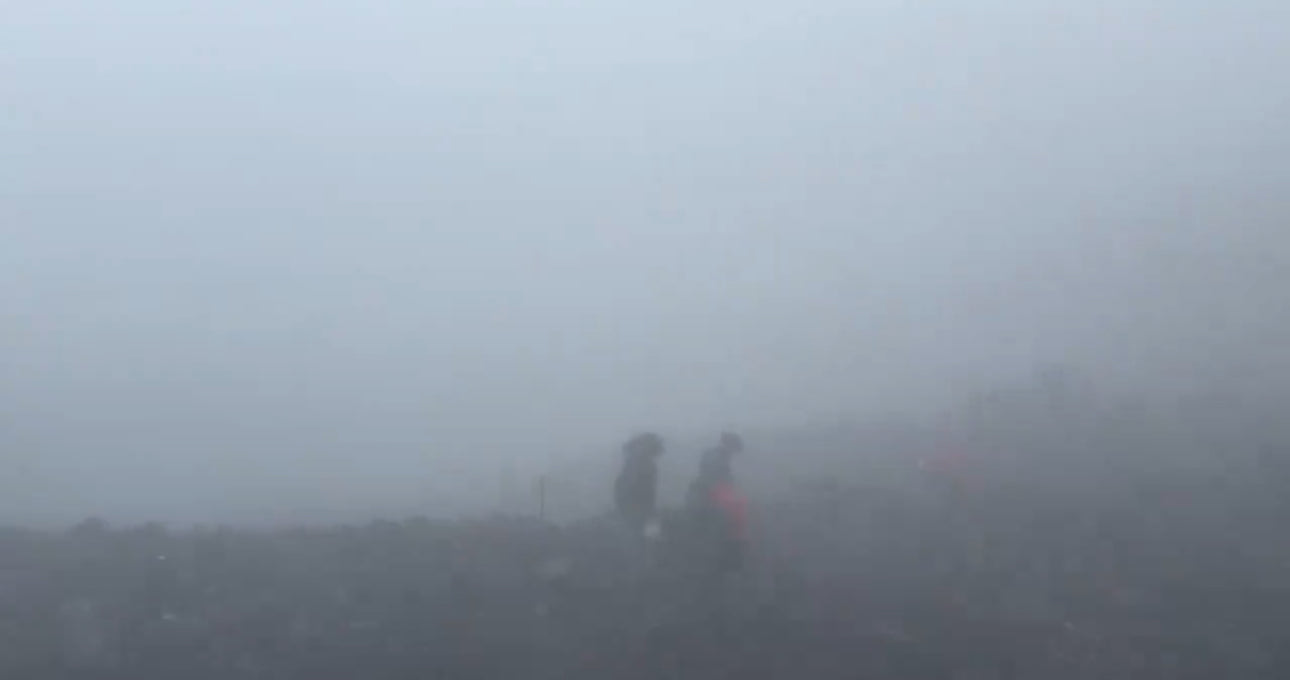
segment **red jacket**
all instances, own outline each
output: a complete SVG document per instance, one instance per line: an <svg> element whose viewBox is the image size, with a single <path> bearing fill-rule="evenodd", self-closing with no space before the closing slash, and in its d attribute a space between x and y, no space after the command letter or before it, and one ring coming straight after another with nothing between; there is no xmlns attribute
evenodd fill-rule
<svg viewBox="0 0 1290 680"><path fill-rule="evenodd" d="M713 486L710 493L713 504L726 520L735 538L741 541L748 540L748 509L747 500L731 482L720 482Z"/></svg>

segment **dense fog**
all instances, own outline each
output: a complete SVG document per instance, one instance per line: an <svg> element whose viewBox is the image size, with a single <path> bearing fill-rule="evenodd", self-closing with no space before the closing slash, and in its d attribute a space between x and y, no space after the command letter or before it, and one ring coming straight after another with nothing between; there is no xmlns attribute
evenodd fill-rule
<svg viewBox="0 0 1290 680"><path fill-rule="evenodd" d="M1051 363L1073 364L1114 394L1171 399L1213 389L1277 391L1287 369L1284 217L1287 9L1273 2L789 3L450 3L236 2L205 6L134 0L88 6L25 3L4 9L0 283L6 472L3 512L17 523L68 523L93 512L126 520L233 521L487 509L507 468L525 479L588 456L641 427L692 438L725 427L770 429L890 416L924 417Z"/></svg>
<svg viewBox="0 0 1290 680"><path fill-rule="evenodd" d="M1290 127L1290 6L1269 0L675 2L234 0L211 4L126 0L109 3L6 3L0 11L0 527L0 647L2 678L651 677L1149 678L1286 677L1290 609L1284 495L1290 487ZM711 567L697 507L717 502L740 526L729 566ZM626 532L622 480L641 450L648 508Z"/></svg>

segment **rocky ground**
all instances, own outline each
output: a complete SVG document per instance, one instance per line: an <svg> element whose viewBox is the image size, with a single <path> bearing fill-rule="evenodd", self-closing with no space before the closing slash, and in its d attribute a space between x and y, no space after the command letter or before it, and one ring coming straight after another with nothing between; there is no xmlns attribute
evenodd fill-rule
<svg viewBox="0 0 1290 680"><path fill-rule="evenodd" d="M607 519L557 526L522 517L439 523L423 519L360 526L271 531L212 529L170 532L156 525L115 530L93 521L59 534L12 530L0 534L0 677L38 680L62 678L198 679L281 678L790 678L1290 678L1290 590L1278 552L1280 527L1228 512L1229 527L1142 501L1088 503L1002 492L964 496L834 487L758 503L756 546L746 574L715 588L666 560L666 542L641 545Z"/></svg>

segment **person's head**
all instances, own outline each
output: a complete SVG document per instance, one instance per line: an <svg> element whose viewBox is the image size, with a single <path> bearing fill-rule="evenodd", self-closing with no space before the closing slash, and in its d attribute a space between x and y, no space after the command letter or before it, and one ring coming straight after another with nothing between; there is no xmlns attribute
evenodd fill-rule
<svg viewBox="0 0 1290 680"><path fill-rule="evenodd" d="M664 449L664 445L661 437L654 433L648 432L634 436L625 443L622 448L624 454L631 456L657 456L663 453Z"/></svg>

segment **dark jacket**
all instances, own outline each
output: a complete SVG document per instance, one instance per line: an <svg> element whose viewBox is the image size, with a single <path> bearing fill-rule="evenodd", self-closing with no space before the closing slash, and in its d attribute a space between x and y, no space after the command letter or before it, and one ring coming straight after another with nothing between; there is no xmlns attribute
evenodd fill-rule
<svg viewBox="0 0 1290 680"><path fill-rule="evenodd" d="M615 504L620 515L631 524L643 527L648 520L654 515L656 508L658 472L655 455L647 452L635 452L627 455L622 469L615 483Z"/></svg>

